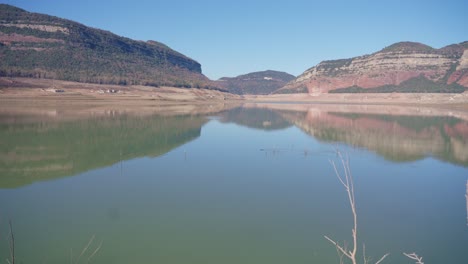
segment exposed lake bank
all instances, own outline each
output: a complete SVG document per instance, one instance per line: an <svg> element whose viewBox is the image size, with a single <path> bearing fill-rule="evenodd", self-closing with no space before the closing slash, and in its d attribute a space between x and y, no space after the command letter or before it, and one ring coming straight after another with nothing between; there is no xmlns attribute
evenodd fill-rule
<svg viewBox="0 0 468 264"><path fill-rule="evenodd" d="M356 104L363 104L402 105L449 105L468 110L468 92L462 93L374 93L364 94L360 93L336 94L325 93L321 94L289 94L259 95L251 95L245 96L245 99L250 101L265 102L270 102L274 103L279 102L304 103L311 103Z"/></svg>
<svg viewBox="0 0 468 264"><path fill-rule="evenodd" d="M344 104L377 105L409 105L442 106L463 111L468 111L468 92L460 93L386 93L364 94L284 94L262 95L237 95L216 90L198 89L185 89L169 87L127 86L82 83L44 79L18 78L0 78L0 101L2 105L9 104L15 104L19 101L35 102L33 104L53 104L88 105L115 104L121 106L146 106L180 104L226 104L250 102L259 103L295 103Z"/></svg>

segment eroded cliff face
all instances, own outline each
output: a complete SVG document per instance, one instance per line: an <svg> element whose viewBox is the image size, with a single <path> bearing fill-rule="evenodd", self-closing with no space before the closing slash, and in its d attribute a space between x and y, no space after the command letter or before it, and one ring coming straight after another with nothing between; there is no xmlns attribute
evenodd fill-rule
<svg viewBox="0 0 468 264"><path fill-rule="evenodd" d="M465 49L462 56L458 61L458 67L457 65L456 70L453 74L452 73L448 79L448 84L455 82L465 87L468 87L468 49L465 48ZM467 46L466 43L465 46Z"/></svg>
<svg viewBox="0 0 468 264"><path fill-rule="evenodd" d="M34 13L5 4L0 4L0 76L38 78L104 84L160 86L170 86L188 88L214 88L210 80L202 74L201 64L161 43L156 41L140 41L122 37L107 31L89 27L73 21L43 14Z"/></svg>
<svg viewBox="0 0 468 264"><path fill-rule="evenodd" d="M407 42L400 42L392 45L376 53L348 59L324 61L306 71L277 92L282 93L306 92L311 93L326 93L333 90L353 87L363 89L368 89L380 87L397 87L413 79L412 86L416 86L423 81L422 86L433 83L442 87L453 84L468 87L468 42L452 45L439 49L435 49L419 43Z"/></svg>

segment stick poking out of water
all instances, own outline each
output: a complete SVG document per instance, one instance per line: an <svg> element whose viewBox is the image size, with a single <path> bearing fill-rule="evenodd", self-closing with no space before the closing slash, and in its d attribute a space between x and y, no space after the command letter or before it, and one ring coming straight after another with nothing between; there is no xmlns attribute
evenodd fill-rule
<svg viewBox="0 0 468 264"><path fill-rule="evenodd" d="M15 264L15 240L12 225L11 220L9 221L10 235L10 240L9 244L10 248L10 253L11 263L9 259L7 259L7 262L10 264Z"/></svg>
<svg viewBox="0 0 468 264"><path fill-rule="evenodd" d="M337 150L337 154L341 162L343 168L343 172L341 174L334 161L330 161L330 162L334 169L336 175L340 182L344 187L347 193L353 217L353 221L352 236L353 240L352 245L352 249L348 250L346 246L340 246L338 243L327 236L324 236L327 240L331 242L336 248L340 258L340 263L343 263L342 259L345 255L353 264L357 264L357 256L358 246L357 215L356 206L355 202L354 185L349 163L349 157L343 157L342 153ZM381 263L389 254L387 253L380 258L375 264ZM364 249L364 263L368 263L368 260L365 255L365 247Z"/></svg>
<svg viewBox="0 0 468 264"><path fill-rule="evenodd" d="M467 179L466 188L466 193L465 198L466 196L466 206L467 220L466 218L467 222L467 227L468 225L468 181Z"/></svg>
<svg viewBox="0 0 468 264"><path fill-rule="evenodd" d="M419 264L424 264L423 259L423 258L418 256L417 254L413 252L414 253L407 254L409 253L403 253L405 256L411 259L417 261L414 263Z"/></svg>
<svg viewBox="0 0 468 264"><path fill-rule="evenodd" d="M88 242L81 252L79 256L77 257L76 261L73 261L73 255L71 252L71 262L75 264L78 264L80 260L84 255L88 255L89 250L92 250L89 248L95 247L90 245L92 245L95 238L95 235L93 235ZM100 242L100 243L89 256L87 259L85 263L89 263L92 258L96 255L101 248L103 241Z"/></svg>

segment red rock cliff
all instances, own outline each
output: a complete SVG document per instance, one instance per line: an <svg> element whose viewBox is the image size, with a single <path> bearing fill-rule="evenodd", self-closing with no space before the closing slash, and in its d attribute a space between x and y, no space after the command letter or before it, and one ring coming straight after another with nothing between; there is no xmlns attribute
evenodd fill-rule
<svg viewBox="0 0 468 264"><path fill-rule="evenodd" d="M292 93L296 92L323 93L342 88L357 87L365 89L387 86L399 86L406 81L416 78L430 84L450 85L454 83L468 88L468 42L452 45L439 49L434 49L423 44L411 42L401 42L392 45L376 53L347 59L324 61L306 71L298 77L279 90L278 93Z"/></svg>

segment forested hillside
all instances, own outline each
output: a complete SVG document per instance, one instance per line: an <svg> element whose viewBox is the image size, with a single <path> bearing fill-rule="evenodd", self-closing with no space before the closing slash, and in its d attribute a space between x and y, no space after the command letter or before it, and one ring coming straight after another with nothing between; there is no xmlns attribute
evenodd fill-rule
<svg viewBox="0 0 468 264"><path fill-rule="evenodd" d="M199 87L212 88L209 79L202 74L201 67L199 63L159 42L153 41L138 41L116 35L110 32L93 28L68 20L41 14L33 13L8 5L0 4L0 76L19 77L48 78L91 83L130 85L170 86L183 87Z"/></svg>

